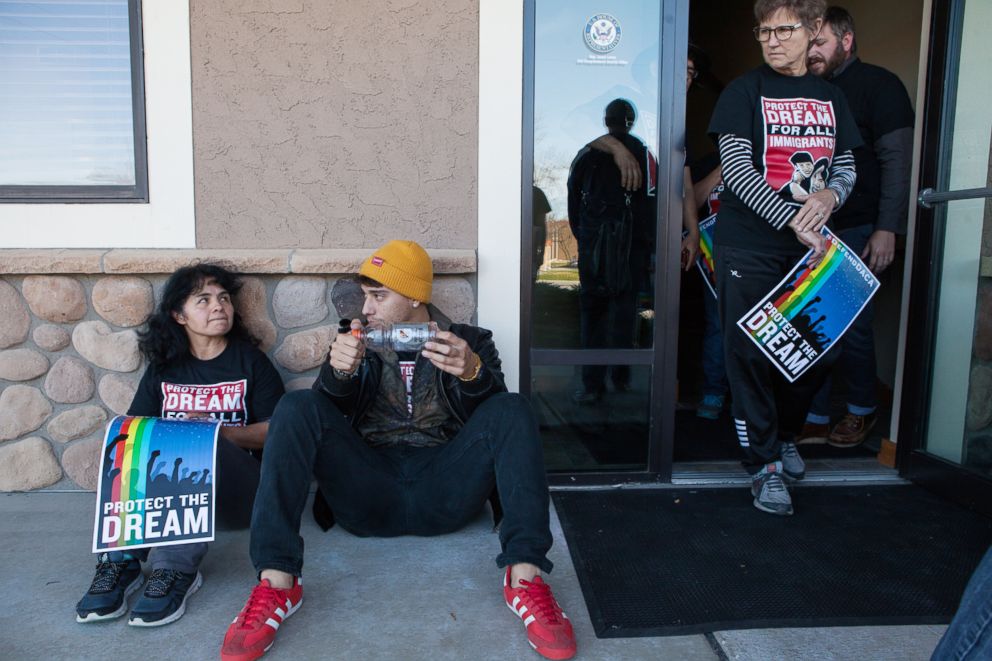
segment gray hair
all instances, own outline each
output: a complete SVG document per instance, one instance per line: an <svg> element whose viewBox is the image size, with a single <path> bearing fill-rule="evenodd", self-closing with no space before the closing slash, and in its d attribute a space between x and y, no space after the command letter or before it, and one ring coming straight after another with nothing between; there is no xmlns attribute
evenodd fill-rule
<svg viewBox="0 0 992 661"><path fill-rule="evenodd" d="M826 0L756 0L754 7L755 19L759 24L780 9L784 9L796 15L806 28L812 32L816 26L816 21L824 16L826 9Z"/></svg>

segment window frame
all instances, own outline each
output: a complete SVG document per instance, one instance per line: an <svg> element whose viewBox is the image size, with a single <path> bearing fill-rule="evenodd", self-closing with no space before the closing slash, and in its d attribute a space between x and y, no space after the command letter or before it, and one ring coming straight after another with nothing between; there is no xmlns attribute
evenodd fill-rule
<svg viewBox="0 0 992 661"><path fill-rule="evenodd" d="M144 73L142 30L142 18L140 0L127 0L128 11L134 157L135 185L0 185L0 204L102 203L148 203L148 168Z"/></svg>

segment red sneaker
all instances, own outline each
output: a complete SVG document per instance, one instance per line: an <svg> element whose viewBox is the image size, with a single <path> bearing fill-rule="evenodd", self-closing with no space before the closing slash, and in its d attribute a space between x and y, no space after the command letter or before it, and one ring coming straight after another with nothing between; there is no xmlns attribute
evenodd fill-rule
<svg viewBox="0 0 992 661"><path fill-rule="evenodd" d="M504 595L507 606L523 620L529 643L540 654L548 659L561 660L572 658L576 652L576 641L571 623L555 599L549 586L538 576L532 581L521 580L519 588L511 588L510 569L508 566L504 579Z"/></svg>
<svg viewBox="0 0 992 661"><path fill-rule="evenodd" d="M301 580L297 576L291 589L274 589L267 579L263 579L252 591L245 606L230 626L224 639L221 654L222 661L252 661L261 657L272 647L276 633L283 621L299 609L302 603L302 591Z"/></svg>

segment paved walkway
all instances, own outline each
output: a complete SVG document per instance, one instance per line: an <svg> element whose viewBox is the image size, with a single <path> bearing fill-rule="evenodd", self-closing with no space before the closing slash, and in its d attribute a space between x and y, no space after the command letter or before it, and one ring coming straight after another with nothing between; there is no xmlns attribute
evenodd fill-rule
<svg viewBox="0 0 992 661"><path fill-rule="evenodd" d="M303 533L307 547L304 607L284 624L266 660L337 659L359 660L540 659L527 645L519 620L501 603L501 574L492 561L499 542L485 516L457 534L436 538L361 539L335 528L324 535L306 511ZM247 552L248 532L222 533L203 562L204 586L190 601L186 615L176 623L157 629L128 628L125 620L85 625L75 623L73 607L92 577L94 562L91 547L94 495L87 493L0 494L0 553L8 572L5 608L0 609L0 658L96 660L132 654L142 661L217 659L223 634L249 593L254 578ZM754 630L667 638L596 639L556 516L552 518L555 544L550 556L556 567L549 580L576 629L581 660L675 659L689 661L790 659L926 661L943 631L942 626Z"/></svg>

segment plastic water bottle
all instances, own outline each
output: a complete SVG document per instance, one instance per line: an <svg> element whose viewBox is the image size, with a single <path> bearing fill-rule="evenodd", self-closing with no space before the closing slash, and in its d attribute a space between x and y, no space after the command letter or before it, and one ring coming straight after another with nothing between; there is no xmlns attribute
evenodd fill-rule
<svg viewBox="0 0 992 661"><path fill-rule="evenodd" d="M360 339L368 349L374 351L391 350L397 352L414 352L422 350L426 343L435 340L438 329L437 322L415 323L402 323L384 324L378 327L365 326L358 329L351 329L350 320L341 319L339 332L347 332Z"/></svg>

